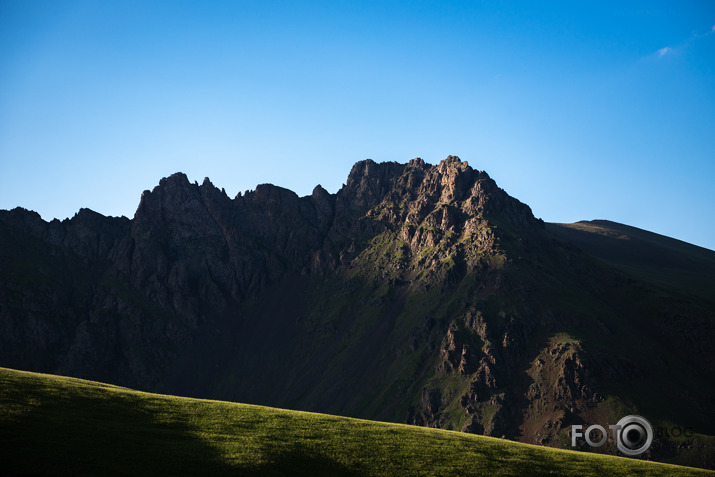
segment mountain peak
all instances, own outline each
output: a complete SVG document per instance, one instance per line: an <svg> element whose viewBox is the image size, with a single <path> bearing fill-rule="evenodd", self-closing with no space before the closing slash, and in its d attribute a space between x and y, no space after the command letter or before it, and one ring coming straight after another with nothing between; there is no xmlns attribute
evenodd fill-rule
<svg viewBox="0 0 715 477"><path fill-rule="evenodd" d="M440 162L440 164L447 164L445 165L454 164L460 164L465 163L463 164L468 165L466 161L463 162L458 156L449 155L449 156Z"/></svg>
<svg viewBox="0 0 715 477"><path fill-rule="evenodd" d="M420 157L416 157L416 158L410 160L408 164L408 166L424 168L426 164L424 160Z"/></svg>
<svg viewBox="0 0 715 477"><path fill-rule="evenodd" d="M175 172L169 176L161 179L158 187L162 186L177 185L190 185L188 178L183 172Z"/></svg>

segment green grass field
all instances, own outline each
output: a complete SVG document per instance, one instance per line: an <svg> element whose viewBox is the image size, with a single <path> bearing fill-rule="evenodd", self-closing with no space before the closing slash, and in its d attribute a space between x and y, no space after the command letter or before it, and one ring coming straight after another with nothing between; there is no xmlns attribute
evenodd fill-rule
<svg viewBox="0 0 715 477"><path fill-rule="evenodd" d="M364 475L433 475L456 476L479 475L580 475L584 476L643 475L715 475L703 470L608 456L559 450L455 432L232 403L150 394L88 381L0 368L0 475Z"/></svg>

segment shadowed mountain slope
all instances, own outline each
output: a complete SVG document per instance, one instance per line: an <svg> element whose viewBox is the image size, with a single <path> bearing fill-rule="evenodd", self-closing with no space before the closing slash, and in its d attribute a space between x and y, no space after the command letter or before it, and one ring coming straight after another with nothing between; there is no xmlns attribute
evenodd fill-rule
<svg viewBox="0 0 715 477"><path fill-rule="evenodd" d="M641 279L660 287L676 290L715 303L715 251L710 250L637 228L605 220L595 220L566 224L547 223L546 227L549 232L577 246L589 254Z"/></svg>

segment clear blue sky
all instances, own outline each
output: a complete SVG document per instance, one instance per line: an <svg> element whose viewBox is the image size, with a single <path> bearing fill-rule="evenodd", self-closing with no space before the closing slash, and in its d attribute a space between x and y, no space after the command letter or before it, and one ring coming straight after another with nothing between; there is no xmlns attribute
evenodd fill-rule
<svg viewBox="0 0 715 477"><path fill-rule="evenodd" d="M105 214L133 216L143 190L153 188L161 178L179 170L200 182L206 175L231 196L267 181L307 195L318 182L331 192L339 190L354 162L364 159L404 162L418 156L433 164L452 154L487 172L509 193L531 206L535 215L547 221L570 222L585 219L611 219L715 249L715 1L613 2L474 1L468 2L381 1L103 2L0 0L0 208L24 207L37 211L46 219L71 217L82 206Z"/></svg>

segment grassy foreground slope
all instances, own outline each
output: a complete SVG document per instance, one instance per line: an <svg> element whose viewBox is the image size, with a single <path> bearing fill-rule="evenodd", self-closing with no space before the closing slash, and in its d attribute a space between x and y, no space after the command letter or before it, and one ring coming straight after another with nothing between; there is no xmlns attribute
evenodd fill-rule
<svg viewBox="0 0 715 477"><path fill-rule="evenodd" d="M703 470L622 458L552 449L462 433L240 404L149 394L94 382L0 368L0 475L464 475L714 475Z"/></svg>

